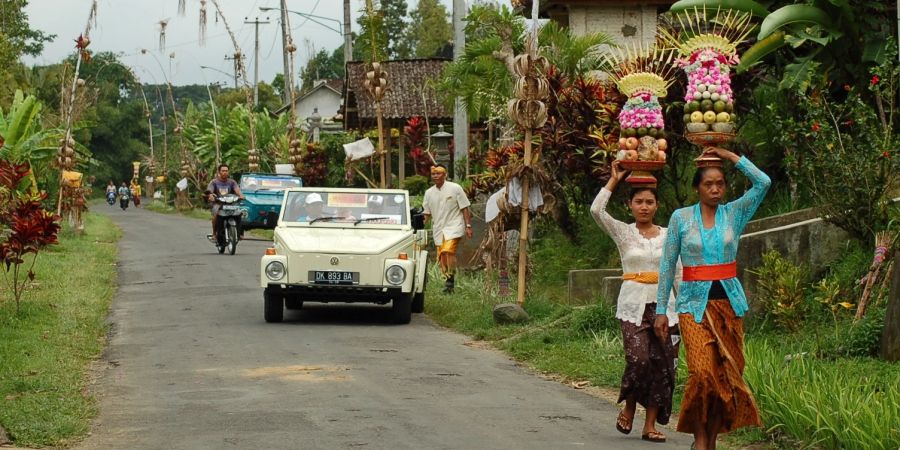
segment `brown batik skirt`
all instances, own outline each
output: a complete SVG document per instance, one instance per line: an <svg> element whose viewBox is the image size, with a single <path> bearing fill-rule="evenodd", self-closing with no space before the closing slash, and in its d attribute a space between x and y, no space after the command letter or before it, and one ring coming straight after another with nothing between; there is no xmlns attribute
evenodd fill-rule
<svg viewBox="0 0 900 450"><path fill-rule="evenodd" d="M618 402L631 398L644 407L658 407L657 423L668 424L671 412L672 398L675 381L675 359L677 355L677 346L673 346L670 340L661 343L654 333L653 325L656 317L656 303L646 304L640 326L626 321L620 321L623 336L626 364L622 379L620 393Z"/></svg>
<svg viewBox="0 0 900 450"><path fill-rule="evenodd" d="M752 394L743 378L745 363L743 348L743 318L736 317L729 300L709 300L702 322L698 324L691 314L679 314L681 334L686 350L688 376L676 431L690 433L700 430L709 420L717 417L721 418L720 433L726 433L742 427L761 425L758 409Z"/></svg>

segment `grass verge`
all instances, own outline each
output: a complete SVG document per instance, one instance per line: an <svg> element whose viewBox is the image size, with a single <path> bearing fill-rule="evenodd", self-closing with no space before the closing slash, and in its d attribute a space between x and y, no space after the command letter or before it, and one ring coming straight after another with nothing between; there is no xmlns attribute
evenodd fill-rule
<svg viewBox="0 0 900 450"><path fill-rule="evenodd" d="M90 430L90 421L97 413L96 402L84 391L87 383L85 373L89 364L100 355L104 347L107 328L105 322L110 303L115 291L117 246L120 232L107 217L88 213L86 217L86 233L80 237L63 230L59 244L40 254L35 267L36 281L23 297L20 314L16 314L14 298L6 289L0 291L0 411L0 423L17 445L32 446L64 446L78 440Z"/></svg>

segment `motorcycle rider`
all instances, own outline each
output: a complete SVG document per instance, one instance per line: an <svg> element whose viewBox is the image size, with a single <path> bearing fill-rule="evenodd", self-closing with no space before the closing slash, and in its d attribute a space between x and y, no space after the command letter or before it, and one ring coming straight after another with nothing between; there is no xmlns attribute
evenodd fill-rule
<svg viewBox="0 0 900 450"><path fill-rule="evenodd" d="M116 186L111 179L106 187L106 197L109 204L111 207L115 203L115 199L117 192Z"/></svg>
<svg viewBox="0 0 900 450"><path fill-rule="evenodd" d="M130 197L131 192L126 182L122 181L121 185L118 189L118 193L119 197L120 205L122 207L123 211L127 208Z"/></svg>
<svg viewBox="0 0 900 450"><path fill-rule="evenodd" d="M212 224L212 236L214 239L217 235L217 213L221 205L215 202L217 196L223 196L231 193L238 196L242 201L244 199L237 182L233 179L229 177L229 169L227 164L221 164L217 167L216 176L209 184L207 188L208 196L207 200L211 202Z"/></svg>

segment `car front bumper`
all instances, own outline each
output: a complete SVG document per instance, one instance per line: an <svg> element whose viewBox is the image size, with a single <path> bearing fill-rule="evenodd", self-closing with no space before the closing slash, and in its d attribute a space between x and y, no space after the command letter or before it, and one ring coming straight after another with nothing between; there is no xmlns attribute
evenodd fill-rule
<svg viewBox="0 0 900 450"><path fill-rule="evenodd" d="M299 285L289 284L269 283L265 289L270 292L287 296L296 296L302 301L329 303L378 303L383 304L403 295L401 286L388 287L382 286L336 285L306 284Z"/></svg>

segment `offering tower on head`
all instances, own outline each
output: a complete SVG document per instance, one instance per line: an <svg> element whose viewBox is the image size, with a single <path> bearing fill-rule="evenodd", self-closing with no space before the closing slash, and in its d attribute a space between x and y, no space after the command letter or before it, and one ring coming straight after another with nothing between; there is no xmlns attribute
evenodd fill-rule
<svg viewBox="0 0 900 450"><path fill-rule="evenodd" d="M616 85L619 91L628 98L618 117L620 128L619 150L616 158L622 160L621 167L632 172L625 181L633 185L648 185L655 186L657 181L652 172L661 169L665 164L668 145L665 136L664 116L660 100L666 97L668 88L673 81L674 66L672 62L674 58L674 52L654 46L649 48L634 47L612 52L609 62L611 68L609 75Z"/></svg>
<svg viewBox="0 0 900 450"><path fill-rule="evenodd" d="M747 37L753 27L750 14L726 9L694 8L676 13L668 24L660 29L662 38L666 45L677 50L678 58L674 61L687 74L687 84L685 92L684 120L687 139L698 146L705 147L719 145L732 140L735 134L734 100L731 85L732 67L738 64L737 45ZM696 160L698 166L720 165L721 161L716 158L701 157Z"/></svg>

